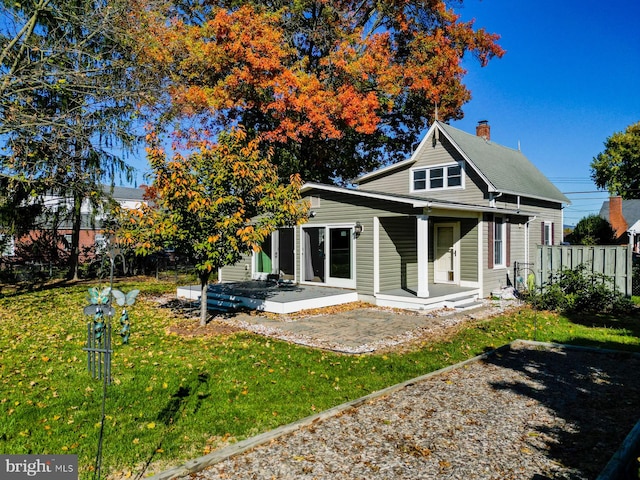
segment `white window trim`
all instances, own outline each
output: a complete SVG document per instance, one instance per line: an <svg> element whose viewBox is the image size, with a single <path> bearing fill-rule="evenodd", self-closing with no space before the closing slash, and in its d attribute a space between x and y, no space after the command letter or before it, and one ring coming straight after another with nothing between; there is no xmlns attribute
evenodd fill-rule
<svg viewBox="0 0 640 480"><path fill-rule="evenodd" d="M357 242L354 236L355 223L307 223L300 226L299 234L300 242L300 248L302 253L301 260L301 267L300 283L310 285L321 285L345 288L356 288L356 279L357 257L356 250ZM325 282L313 282L304 280L306 275L304 270L306 266L305 259L305 255L307 255L306 248L304 244L304 230L307 228L323 228L325 231L325 248L328 248L329 239L329 230L335 228L349 228L351 232L351 241L352 255L350 261L351 266L352 278L348 279L344 279L330 276L329 273L330 269L329 264L330 259L328 254L325 255Z"/></svg>
<svg viewBox="0 0 640 480"><path fill-rule="evenodd" d="M507 241L506 236L506 220L502 217L494 217L494 221L493 224L494 228L493 237L493 243L492 247L494 250L494 260L493 269L503 269L507 267L506 262L506 251L507 253L506 244ZM495 234L498 230L498 225L500 225L501 237L501 249L500 247L501 262L498 262L495 254L496 240L497 235Z"/></svg>
<svg viewBox="0 0 640 480"><path fill-rule="evenodd" d="M552 246L554 244L553 233L553 222L545 221L543 226L544 230L544 245ZM547 230L549 234L547 239Z"/></svg>
<svg viewBox="0 0 640 480"><path fill-rule="evenodd" d="M463 189L465 188L465 177L466 179L464 164L463 162L452 162L448 163L411 168L409 177L410 187L410 192L414 192L437 191ZM434 169L438 169L443 168L443 187L430 188L430 177L429 172ZM449 178L447 170L450 167L454 167L456 166L460 167L460 185L448 186L448 180ZM425 185L425 189L416 189L415 187L414 176L417 171L426 171Z"/></svg>

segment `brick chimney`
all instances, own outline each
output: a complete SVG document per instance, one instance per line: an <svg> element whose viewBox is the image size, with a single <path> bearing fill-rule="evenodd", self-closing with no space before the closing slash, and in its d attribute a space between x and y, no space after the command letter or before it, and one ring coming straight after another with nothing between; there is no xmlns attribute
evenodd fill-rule
<svg viewBox="0 0 640 480"><path fill-rule="evenodd" d="M615 232L617 238L621 238L626 232L628 228L628 225L622 213L622 198L619 196L609 197L609 222Z"/></svg>
<svg viewBox="0 0 640 480"><path fill-rule="evenodd" d="M476 135L483 138L488 141L490 141L490 127L487 120L480 120L477 125L476 128Z"/></svg>

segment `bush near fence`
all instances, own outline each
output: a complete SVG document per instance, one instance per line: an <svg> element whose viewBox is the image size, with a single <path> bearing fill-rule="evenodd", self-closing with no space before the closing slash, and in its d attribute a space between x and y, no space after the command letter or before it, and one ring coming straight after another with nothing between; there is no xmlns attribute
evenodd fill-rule
<svg viewBox="0 0 640 480"><path fill-rule="evenodd" d="M573 270L584 264L590 273L611 278L614 291L628 297L632 295L634 271L633 264L633 253L628 246L605 245L591 246L576 246L538 246L535 264L536 276L539 288L563 270Z"/></svg>

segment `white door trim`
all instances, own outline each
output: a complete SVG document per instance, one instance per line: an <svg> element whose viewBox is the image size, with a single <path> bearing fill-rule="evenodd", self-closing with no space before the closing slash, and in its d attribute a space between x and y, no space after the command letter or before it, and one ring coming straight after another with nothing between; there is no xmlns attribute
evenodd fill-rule
<svg viewBox="0 0 640 480"><path fill-rule="evenodd" d="M446 283L459 285L460 281L460 222L448 222L444 223L434 223L434 283ZM452 270L443 270L438 267L437 247L439 239L439 230L442 228L452 228L452 245L449 250L452 256L451 261Z"/></svg>

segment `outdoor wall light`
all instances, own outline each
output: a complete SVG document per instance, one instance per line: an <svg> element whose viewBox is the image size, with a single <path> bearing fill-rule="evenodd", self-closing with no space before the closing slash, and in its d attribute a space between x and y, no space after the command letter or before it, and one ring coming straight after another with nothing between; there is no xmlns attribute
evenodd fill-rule
<svg viewBox="0 0 640 480"><path fill-rule="evenodd" d="M361 235L364 230L364 228L363 226L360 222L356 222L355 226L354 227L354 234L357 236Z"/></svg>
<svg viewBox="0 0 640 480"><path fill-rule="evenodd" d="M316 212L314 210L310 210L308 214L309 218L314 218L316 216Z"/></svg>

